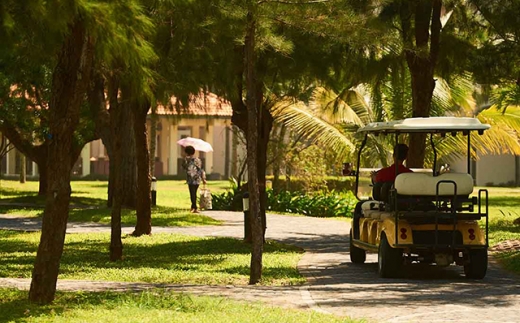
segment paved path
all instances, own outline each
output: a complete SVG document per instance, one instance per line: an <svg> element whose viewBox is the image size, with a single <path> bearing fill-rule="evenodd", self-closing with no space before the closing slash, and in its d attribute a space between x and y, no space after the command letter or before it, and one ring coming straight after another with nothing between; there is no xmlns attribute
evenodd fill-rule
<svg viewBox="0 0 520 323"><path fill-rule="evenodd" d="M309 285L294 287L164 285L103 282L59 281L58 288L64 290L84 289L89 290L112 289L125 289L138 290L157 287L198 294L228 296L233 298L249 300L260 300L283 306L301 308L311 307L316 310L356 318L364 318L377 322L520 322L520 277L503 271L491 261L488 274L484 280L467 280L463 276L461 267L451 266L447 268L413 267L407 269L406 279L382 279L377 276L377 255L368 255L366 265L350 264L348 252L348 223L335 220L274 215L268 215L267 238L302 247L306 252L298 265L300 271L307 277ZM184 228L154 228L153 232L175 232L203 236L227 236L243 238L242 213L209 211L204 214L223 221L225 225ZM0 228L37 230L41 224L34 220L0 216ZM85 225L70 223L67 232L110 231L107 227L94 224ZM0 285L28 288L30 280L0 278ZM131 232L132 228L124 228L123 232Z"/></svg>

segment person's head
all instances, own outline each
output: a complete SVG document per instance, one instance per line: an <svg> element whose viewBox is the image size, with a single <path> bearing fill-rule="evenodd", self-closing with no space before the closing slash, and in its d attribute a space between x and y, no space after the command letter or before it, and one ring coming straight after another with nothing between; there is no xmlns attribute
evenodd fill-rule
<svg viewBox="0 0 520 323"><path fill-rule="evenodd" d="M393 156L396 161L403 162L407 157L409 147L405 144L396 144L394 148Z"/></svg>
<svg viewBox="0 0 520 323"><path fill-rule="evenodd" d="M195 150L193 146L186 146L184 150L187 156L191 156L195 154Z"/></svg>

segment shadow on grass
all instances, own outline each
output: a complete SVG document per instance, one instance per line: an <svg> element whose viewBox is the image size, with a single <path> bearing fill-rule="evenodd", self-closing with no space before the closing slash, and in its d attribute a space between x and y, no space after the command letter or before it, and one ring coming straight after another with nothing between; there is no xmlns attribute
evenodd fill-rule
<svg viewBox="0 0 520 323"><path fill-rule="evenodd" d="M490 206L499 207L516 207L520 206L520 201L517 197L505 196L498 196L492 197L494 196L489 196L489 204Z"/></svg>
<svg viewBox="0 0 520 323"><path fill-rule="evenodd" d="M60 275L71 277L91 277L91 279L99 279L97 272L104 272L111 269L121 270L115 273L121 280L128 281L144 273L153 276L156 270L187 271L201 275L238 274L248 277L249 273L248 269L241 269L237 262L242 262L249 257L251 246L239 240L228 238L200 238L177 235L157 235L137 238L129 237L123 240L124 250L124 260L117 262L109 262L109 234L75 234L68 235L60 266ZM7 277L30 277L38 244L37 239L28 238L30 234L11 231L1 231L0 236L2 240L2 262L0 266L0 276ZM270 269L266 266L264 276L267 281L289 278L300 278L295 268L281 266L277 268ZM295 248L278 244L266 244L264 255L274 254L278 257L286 253L294 253Z"/></svg>
<svg viewBox="0 0 520 323"><path fill-rule="evenodd" d="M10 194L3 194L3 196L0 200L1 203L16 205L27 205L28 207L41 208L45 208L46 196L42 196L36 195L32 192L18 191L10 191ZM106 207L106 199L95 198L83 197L71 196L70 206L71 208L94 207Z"/></svg>
<svg viewBox="0 0 520 323"><path fill-rule="evenodd" d="M502 265L508 270L515 273L520 273L520 250L515 250L517 251L503 252L502 252L495 254L495 256Z"/></svg>
<svg viewBox="0 0 520 323"><path fill-rule="evenodd" d="M188 210L171 207L163 207L159 206L152 209L152 226L172 227L177 226L183 227L184 226L211 225L218 225L222 222L201 214L191 214ZM93 222L97 223L110 224L111 214L111 209L106 207L102 208L92 209L74 209L69 212L69 221L74 222ZM122 209L121 214L121 220L123 225L135 225L136 221L136 214L135 210L127 209Z"/></svg>
<svg viewBox="0 0 520 323"><path fill-rule="evenodd" d="M96 292L86 293L71 293L57 292L55 300L52 305L46 305L42 306L37 304L31 303L28 299L28 292L12 289L0 288L0 293L1 297L0 304L0 322L15 322L24 321L31 318L60 316L67 311L72 311L87 304L91 306L101 306L105 307L107 303L115 303L122 296L117 293L106 292L94 293Z"/></svg>
<svg viewBox="0 0 520 323"><path fill-rule="evenodd" d="M493 233L494 232L501 232L499 231L511 233L516 233L520 234L520 226L512 224L512 220L497 220L499 221L494 221L489 223L489 231Z"/></svg>

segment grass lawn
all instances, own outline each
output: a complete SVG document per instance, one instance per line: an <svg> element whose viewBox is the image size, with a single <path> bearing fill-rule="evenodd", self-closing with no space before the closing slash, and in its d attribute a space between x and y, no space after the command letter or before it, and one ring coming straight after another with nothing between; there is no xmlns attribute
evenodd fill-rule
<svg viewBox="0 0 520 323"><path fill-rule="evenodd" d="M215 224L219 222L205 216L189 213L189 192L183 180L169 180L167 181L159 181L157 185L157 196L158 206L152 209L153 226L181 226ZM488 187L489 193L490 219L490 227L489 241L491 246L510 239L520 239L520 226L512 224L514 220L520 217L520 188L510 188ZM76 208L71 210L69 221L110 223L110 209L106 208L107 183L100 181L72 181L72 205L96 208ZM38 188L38 182L32 181L22 184L17 181L3 179L0 183L0 202L28 203L40 205L42 207L0 207L0 213L17 214L36 217L41 215L44 203L43 199L34 195ZM520 273L520 251L497 255L497 258L508 268ZM224 192L230 184L226 181L210 181L207 186L214 192ZM135 225L135 212L130 210L122 210L122 224Z"/></svg>
<svg viewBox="0 0 520 323"><path fill-rule="evenodd" d="M513 220L520 218L520 188L510 188L488 187L489 195L489 210L490 214L489 231L489 242L491 247L503 241L513 239L520 239L520 225L513 224ZM520 274L520 250L515 251L498 253L495 256L502 265L507 269L513 272Z"/></svg>
<svg viewBox="0 0 520 323"><path fill-rule="evenodd" d="M0 322L12 321L21 322L121 322L151 322L214 323L241 322L245 323L298 322L332 323L339 322L361 322L319 313L308 310L293 310L275 307L264 304L240 302L218 297L198 297L157 290L137 293L116 293L112 292L98 293L64 293L58 292L55 302L51 305L39 306L27 302L27 292L8 289L0 289Z"/></svg>
<svg viewBox="0 0 520 323"><path fill-rule="evenodd" d="M155 234L151 236L134 237L128 236L124 238L124 260L119 262L109 262L110 233L91 233L87 234L67 234L63 255L60 264L60 279L98 280L136 282L196 284L229 285L247 285L249 278L249 271L251 246L237 239L212 237L204 238L174 234ZM1 230L0 235L1 246L0 251L0 277L13 277L30 278L33 267L40 236L38 232L25 232ZM296 266L303 252L297 248L268 241L264 247L262 285L300 285L306 280L298 273Z"/></svg>
<svg viewBox="0 0 520 323"><path fill-rule="evenodd" d="M208 225L220 224L219 222L209 217L198 214L189 213L190 206L189 191L184 181L178 180L170 181L159 181L157 185L157 206L152 209L152 225L157 226L175 226ZM72 190L71 203L72 208L69 215L69 221L76 222L96 222L110 224L110 209L106 207L107 191L107 182L99 181L71 181ZM38 182L32 180L21 185L18 181L8 180L1 180L0 191L0 203L14 203L18 205L31 204L27 206L0 206L0 213L22 215L32 217L41 217L45 203L45 197L37 197ZM224 192L229 185L227 181L209 181L207 187L213 192ZM126 225L135 225L135 210L122 210L122 223Z"/></svg>

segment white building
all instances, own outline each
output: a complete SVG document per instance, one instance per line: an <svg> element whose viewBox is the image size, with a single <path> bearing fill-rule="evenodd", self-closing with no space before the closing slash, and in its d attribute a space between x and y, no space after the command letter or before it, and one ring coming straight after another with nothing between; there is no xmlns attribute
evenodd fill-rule
<svg viewBox="0 0 520 323"><path fill-rule="evenodd" d="M193 97L187 107L171 108L158 105L157 112L156 152L155 176L185 176L181 169L182 161L182 147L177 144L178 140L185 137L194 137L202 139L210 143L215 151L206 153L197 151L195 155L202 159L203 165L209 179L227 178L237 175L238 163L244 159L245 151L243 146L238 139L237 132L231 124L232 106L212 93ZM85 145L73 170L74 175L83 177L91 174L108 175L109 167L109 160L104 146L101 140L97 140ZM5 156L2 162L1 173L7 175L19 175L19 152L14 149ZM36 164L27 161L28 176L38 174ZM171 101L171 107L178 105L174 97ZM148 134L150 134L151 120L147 121Z"/></svg>

